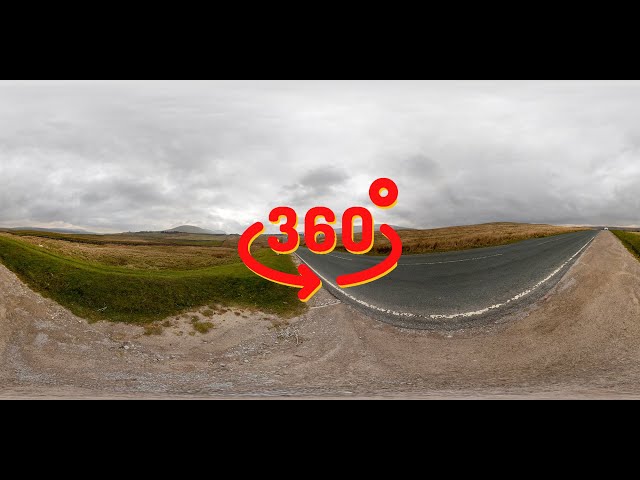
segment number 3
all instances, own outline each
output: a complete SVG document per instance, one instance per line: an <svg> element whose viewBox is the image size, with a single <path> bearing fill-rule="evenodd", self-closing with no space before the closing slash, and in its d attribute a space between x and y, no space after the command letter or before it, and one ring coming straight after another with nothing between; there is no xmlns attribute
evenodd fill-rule
<svg viewBox="0 0 640 480"><path fill-rule="evenodd" d="M278 224L283 217L287 222L280 226L280 231L288 237L285 243L273 236L268 238L268 244L274 252L281 254L289 254L294 252L298 249L300 242L300 237L297 231L298 221L297 213L291 207L277 207L270 212L269 219L272 224Z"/></svg>

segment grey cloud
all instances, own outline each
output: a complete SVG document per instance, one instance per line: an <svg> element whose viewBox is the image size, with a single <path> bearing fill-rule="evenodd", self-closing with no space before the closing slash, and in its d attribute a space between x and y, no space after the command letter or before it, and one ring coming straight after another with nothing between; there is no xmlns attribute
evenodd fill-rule
<svg viewBox="0 0 640 480"><path fill-rule="evenodd" d="M367 195L369 183L381 175L393 178L401 189L397 208L376 212L376 219L415 228L503 220L581 224L640 224L637 187L640 183L640 83L628 82L45 82L0 82L0 225L69 225L107 231L165 228L186 223L237 232L256 220L265 221L270 208L285 203L297 209L301 217L308 207L323 203L338 212L354 204L372 207Z"/></svg>
<svg viewBox="0 0 640 480"><path fill-rule="evenodd" d="M319 202L334 196L338 190L348 182L348 174L341 169L334 166L327 166L322 168L314 168L299 179L297 183L285 187L287 194L287 202L292 204L305 205Z"/></svg>
<svg viewBox="0 0 640 480"><path fill-rule="evenodd" d="M325 188L328 186L335 186L344 184L346 180L345 173L340 169L334 166L328 166L321 168L317 168L306 174L299 180L299 184L304 187L321 188Z"/></svg>
<svg viewBox="0 0 640 480"><path fill-rule="evenodd" d="M441 178L442 171L439 164L433 159L423 154L417 154L398 162L398 173L402 176L432 180ZM392 161L395 159L389 159Z"/></svg>

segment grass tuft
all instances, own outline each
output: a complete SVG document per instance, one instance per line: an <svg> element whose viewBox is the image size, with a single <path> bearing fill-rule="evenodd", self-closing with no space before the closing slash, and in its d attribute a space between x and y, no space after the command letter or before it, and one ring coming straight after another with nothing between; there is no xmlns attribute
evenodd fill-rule
<svg viewBox="0 0 640 480"><path fill-rule="evenodd" d="M198 332L202 334L206 334L207 333L211 330L215 328L215 325L211 322L203 322L195 320L192 323L193 328Z"/></svg>

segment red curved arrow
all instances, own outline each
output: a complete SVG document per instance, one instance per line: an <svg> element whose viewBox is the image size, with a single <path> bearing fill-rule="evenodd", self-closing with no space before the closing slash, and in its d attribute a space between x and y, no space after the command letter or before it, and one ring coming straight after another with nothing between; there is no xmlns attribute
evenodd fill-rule
<svg viewBox="0 0 640 480"><path fill-rule="evenodd" d="M238 250L240 258L248 268L256 274L272 282L301 289L298 293L298 297L301 301L306 302L322 287L322 282L309 267L303 264L298 267L298 271L300 275L289 274L272 269L262 264L251 256L250 248L255 239L264 232L264 226L261 222L257 222L247 229L242 235L238 244Z"/></svg>
<svg viewBox="0 0 640 480"><path fill-rule="evenodd" d="M388 224L383 224L380 228L381 233L390 240L392 249L390 255L382 262L369 269L360 272L339 276L336 281L341 288L348 288L368 283L378 279L386 275L395 269L402 254L402 243L398 234Z"/></svg>

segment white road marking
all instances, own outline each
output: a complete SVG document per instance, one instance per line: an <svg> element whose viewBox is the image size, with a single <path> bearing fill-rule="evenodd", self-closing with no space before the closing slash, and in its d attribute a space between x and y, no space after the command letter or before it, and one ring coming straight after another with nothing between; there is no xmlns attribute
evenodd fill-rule
<svg viewBox="0 0 640 480"><path fill-rule="evenodd" d="M435 265L440 264L458 263L463 262L474 261L502 256L504 254L495 254L491 255L466 259L445 261L436 262L414 263L399 263L397 267L410 266ZM348 261L354 261L354 259L341 256L333 254L328 254L328 255Z"/></svg>
<svg viewBox="0 0 640 480"><path fill-rule="evenodd" d="M343 260L349 261L353 261L355 259L345 257L340 255L335 255L337 254L329 253L331 254L326 254L326 255L342 259Z"/></svg>
<svg viewBox="0 0 640 480"><path fill-rule="evenodd" d="M435 262L425 263L403 263L405 264L399 263L398 267L405 266L433 265L442 264L456 263L481 260L488 258L492 258L496 257L503 256L503 254L495 254L491 255L466 259L446 261Z"/></svg>
<svg viewBox="0 0 640 480"><path fill-rule="evenodd" d="M422 318L432 320L441 320L439 319L450 320L460 318L467 318L481 315L490 311L499 309L532 293L554 277L568 264L590 245L590 244L596 237L594 236L570 258L548 276L530 288L508 300L502 303L497 304L475 311L457 314L445 315L423 315L404 312L399 312L370 304L351 295L327 279L323 276L296 253L295 255L311 269L316 273L321 280L351 300L370 309L395 316L409 318Z"/></svg>
<svg viewBox="0 0 640 480"><path fill-rule="evenodd" d="M551 240L550 240L539 243L536 244L536 246L544 245L545 244L560 240L561 238L556 238Z"/></svg>

